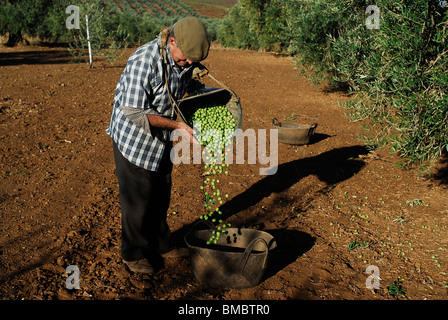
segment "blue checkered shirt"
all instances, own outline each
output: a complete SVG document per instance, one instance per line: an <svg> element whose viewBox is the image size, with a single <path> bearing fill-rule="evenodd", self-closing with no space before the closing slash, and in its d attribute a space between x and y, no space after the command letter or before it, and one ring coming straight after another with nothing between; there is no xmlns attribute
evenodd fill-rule
<svg viewBox="0 0 448 320"><path fill-rule="evenodd" d="M176 116L170 102L164 79L162 60L159 49L159 40L155 39L137 49L129 58L116 88L110 124L106 131L116 143L123 156L132 163L149 171L157 171L166 147L169 145L170 131L166 129L151 127L149 133L138 126L127 118L120 106L143 109L146 114L158 115L170 118L174 120ZM168 83L172 97L177 100L181 99L190 87L196 85L192 79L193 67L181 68L176 65L170 53L168 44L167 53L168 60L167 73Z"/></svg>

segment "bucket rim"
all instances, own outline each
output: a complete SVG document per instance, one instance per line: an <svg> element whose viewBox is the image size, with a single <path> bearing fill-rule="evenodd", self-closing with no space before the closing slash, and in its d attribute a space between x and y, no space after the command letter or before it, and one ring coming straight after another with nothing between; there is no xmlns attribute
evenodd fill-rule
<svg viewBox="0 0 448 320"><path fill-rule="evenodd" d="M272 123L273 121L273 126L276 127L286 130L289 129L294 129L292 130L301 129L308 130L315 129L318 125L317 121L310 125L306 124L296 124L285 122L279 122L277 118L273 118ZM287 125L291 127L284 127L284 125Z"/></svg>
<svg viewBox="0 0 448 320"><path fill-rule="evenodd" d="M207 220L203 220L196 223L190 231L185 234L184 239L185 244L190 248L195 248L205 250L217 250L206 246L200 246L192 244L189 240L189 238L198 232L210 232L211 235L213 230L217 230L216 226L211 222ZM227 234L230 230L238 232L242 230L257 233L265 237L255 237L252 242L257 239L262 239L266 242L266 246L269 252L277 247L277 243L275 237L271 234L265 231L247 228L237 228L227 228L224 232ZM197 229L198 226L203 223L207 224L209 228L203 229ZM250 244L246 247L239 247L244 251Z"/></svg>

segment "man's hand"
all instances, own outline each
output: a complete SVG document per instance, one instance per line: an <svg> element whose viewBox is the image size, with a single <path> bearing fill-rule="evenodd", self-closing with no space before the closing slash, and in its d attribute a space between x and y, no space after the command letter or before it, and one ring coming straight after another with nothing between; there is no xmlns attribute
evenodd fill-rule
<svg viewBox="0 0 448 320"><path fill-rule="evenodd" d="M190 126L183 122L179 121L172 120L161 116L153 115L147 115L149 121L151 126L172 130L180 130L183 137L189 139L190 143L195 144L199 144L198 140L194 136L194 130Z"/></svg>
<svg viewBox="0 0 448 320"><path fill-rule="evenodd" d="M178 122L178 126L177 130L181 130L181 132L182 136L188 139L189 139L190 143L195 144L200 144L198 140L194 137L195 131L195 130L183 122Z"/></svg>

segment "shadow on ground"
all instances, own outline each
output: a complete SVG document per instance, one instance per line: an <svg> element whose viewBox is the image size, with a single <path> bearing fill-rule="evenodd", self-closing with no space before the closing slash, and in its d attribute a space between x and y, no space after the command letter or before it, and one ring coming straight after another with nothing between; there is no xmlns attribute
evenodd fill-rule
<svg viewBox="0 0 448 320"><path fill-rule="evenodd" d="M255 205L263 199L274 193L280 193L286 190L308 175L316 175L321 181L325 182L330 186L350 178L359 171L363 167L365 163L357 158L360 156L367 154L368 150L363 146L351 146L328 151L316 156L303 159L300 159L279 165L276 174L264 177L240 194L239 194L220 207L223 214L223 220L228 218L250 207ZM315 239L308 234L294 230L281 229L267 231L275 237L278 246L272 252L269 265L265 276L270 277L274 275L284 268L310 249L314 244ZM198 221L196 221L191 224L173 232L173 239L180 240L197 225Z"/></svg>
<svg viewBox="0 0 448 320"><path fill-rule="evenodd" d="M358 159L359 156L369 153L365 146L351 146L328 151L316 156L303 159L300 159L279 165L277 172L273 175L265 176L246 190L225 203L220 208L223 213L222 218L226 219L250 207L255 205L263 199L274 193L280 193L286 190L308 175L315 175L322 181L330 185L338 183L348 179L361 170L364 165L364 161ZM194 225L197 221L173 232L173 239L183 239L185 235Z"/></svg>
<svg viewBox="0 0 448 320"><path fill-rule="evenodd" d="M439 164L441 165L440 166L437 171L434 175L433 177L434 179L439 181L441 184L448 185L448 152L445 152L441 158Z"/></svg>
<svg viewBox="0 0 448 320"><path fill-rule="evenodd" d="M278 246L270 252L266 271L264 277L266 279L273 276L293 262L297 260L297 258L301 256L312 248L316 239L308 234L307 233L295 230L281 229L275 230L264 230L273 236Z"/></svg>
<svg viewBox="0 0 448 320"><path fill-rule="evenodd" d="M286 190L301 180L301 179L310 175L316 175L321 181L331 185L341 182L351 177L358 172L364 166L364 162L357 159L360 155L368 154L368 149L362 146L351 146L328 151L316 156L303 159L300 159L279 165L276 174L267 176L258 181L242 193L236 196L221 206L221 210L225 219L256 204L273 193L280 193Z"/></svg>

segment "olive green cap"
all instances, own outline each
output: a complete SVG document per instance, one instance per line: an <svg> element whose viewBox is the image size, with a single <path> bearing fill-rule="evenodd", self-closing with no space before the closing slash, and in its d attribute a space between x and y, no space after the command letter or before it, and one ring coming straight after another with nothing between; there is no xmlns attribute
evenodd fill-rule
<svg viewBox="0 0 448 320"><path fill-rule="evenodd" d="M195 62L201 61L207 58L209 51L211 41L210 36L205 26L201 20L195 17L185 17L174 24L174 33L177 45L186 58Z"/></svg>

